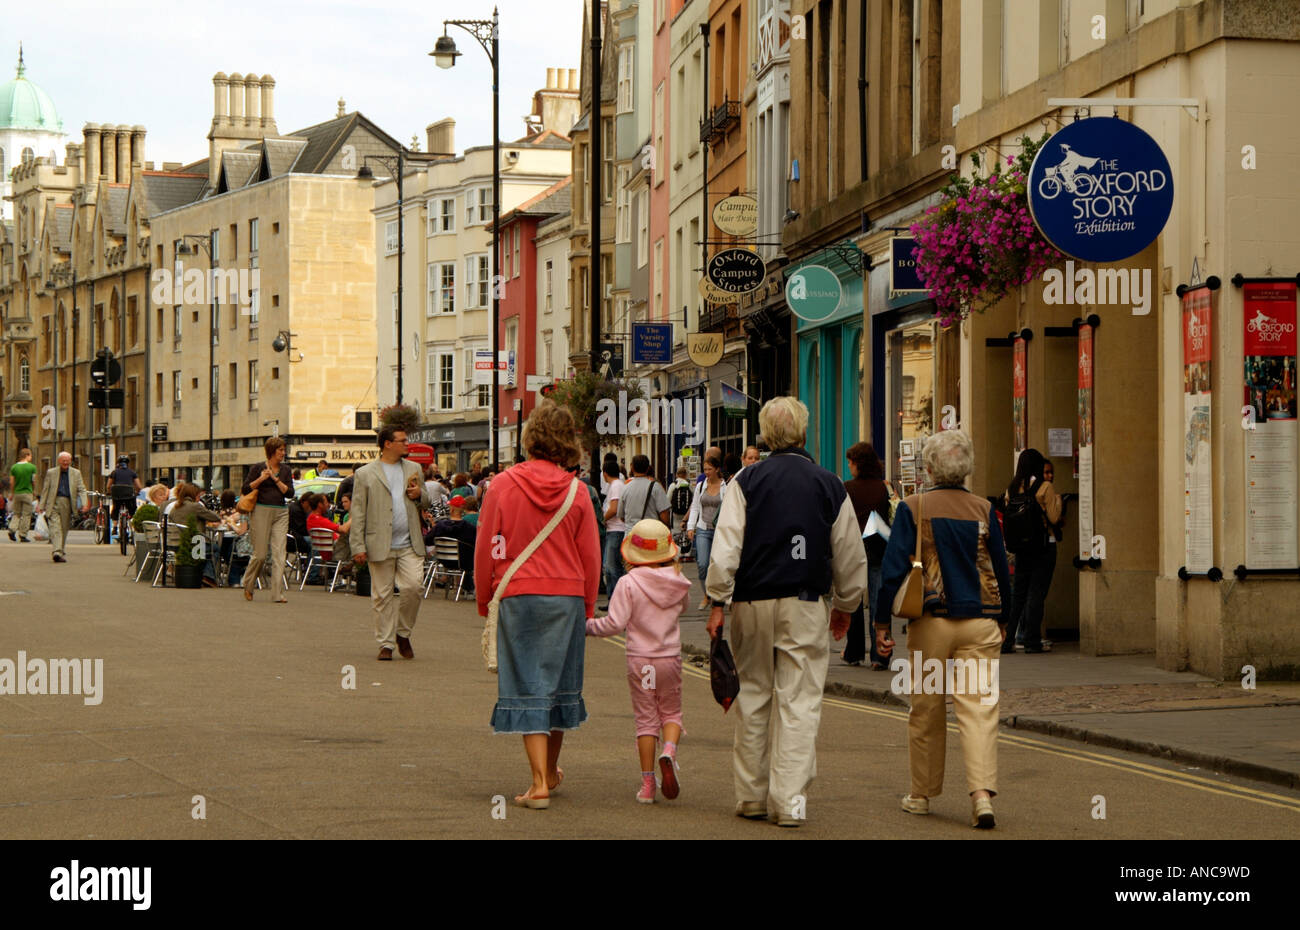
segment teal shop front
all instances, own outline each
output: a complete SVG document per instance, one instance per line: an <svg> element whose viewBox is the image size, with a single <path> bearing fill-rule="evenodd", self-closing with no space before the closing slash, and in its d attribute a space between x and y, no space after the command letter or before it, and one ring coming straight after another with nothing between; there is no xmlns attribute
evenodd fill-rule
<svg viewBox="0 0 1300 930"><path fill-rule="evenodd" d="M863 278L832 250L812 254L801 262L791 264L786 277L791 277L804 267L820 265L835 273L842 287L842 297L836 310L824 319L814 322L799 318L797 329L798 373L798 396L809 408L809 425L806 447L817 463L846 479L850 477L844 452L861 438L864 426L862 422L865 391L863 347Z"/></svg>

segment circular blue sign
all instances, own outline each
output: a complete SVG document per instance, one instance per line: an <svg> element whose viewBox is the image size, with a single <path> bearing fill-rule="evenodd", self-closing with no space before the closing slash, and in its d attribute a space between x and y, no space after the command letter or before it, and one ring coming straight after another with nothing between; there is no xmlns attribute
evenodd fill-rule
<svg viewBox="0 0 1300 930"><path fill-rule="evenodd" d="M1141 128L1117 118L1099 117L1076 121L1053 135L1038 152L1031 166L1027 192L1031 215L1044 236L1064 254L1080 260L1094 262L1116 262L1140 253L1158 237L1170 215L1174 195L1171 166L1157 142Z"/></svg>

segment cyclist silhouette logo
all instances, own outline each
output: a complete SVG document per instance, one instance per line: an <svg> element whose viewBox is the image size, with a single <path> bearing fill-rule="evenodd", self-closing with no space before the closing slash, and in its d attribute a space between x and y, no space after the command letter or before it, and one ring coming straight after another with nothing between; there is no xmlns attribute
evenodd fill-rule
<svg viewBox="0 0 1300 930"><path fill-rule="evenodd" d="M1101 158L1081 155L1063 142L1060 146L1064 153L1062 161L1055 166L1047 168L1038 188L1039 194L1046 199L1054 199L1064 189L1070 193L1086 197L1095 188L1096 180L1090 175L1077 173L1093 168Z"/></svg>

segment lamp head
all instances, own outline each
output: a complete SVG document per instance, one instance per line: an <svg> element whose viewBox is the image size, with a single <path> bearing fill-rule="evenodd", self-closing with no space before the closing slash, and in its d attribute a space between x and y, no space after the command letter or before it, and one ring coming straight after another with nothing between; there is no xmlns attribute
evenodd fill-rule
<svg viewBox="0 0 1300 930"><path fill-rule="evenodd" d="M460 54L453 39L445 34L437 40L434 51L428 54L434 58L439 68L448 69L454 66L455 60Z"/></svg>
<svg viewBox="0 0 1300 930"><path fill-rule="evenodd" d="M372 170L367 164L363 163L363 165L358 169L357 176L358 179L373 179L374 175Z"/></svg>
<svg viewBox="0 0 1300 930"><path fill-rule="evenodd" d="M287 349L288 345L287 341L283 334L278 334L272 343L272 347L275 352L283 352Z"/></svg>
<svg viewBox="0 0 1300 930"><path fill-rule="evenodd" d="M177 246L176 253L178 255L191 255L195 254L195 248L185 241L184 240Z"/></svg>

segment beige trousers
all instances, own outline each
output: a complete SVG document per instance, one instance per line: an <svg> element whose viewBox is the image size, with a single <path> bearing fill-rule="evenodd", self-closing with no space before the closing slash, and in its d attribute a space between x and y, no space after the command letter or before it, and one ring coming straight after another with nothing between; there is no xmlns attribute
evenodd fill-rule
<svg viewBox="0 0 1300 930"><path fill-rule="evenodd" d="M50 540L54 554L65 555L66 539L71 526L72 518L72 504L69 498L59 496L54 499L52 507L46 516L50 532Z"/></svg>
<svg viewBox="0 0 1300 930"><path fill-rule="evenodd" d="M383 561L367 561L371 577L371 595L375 618L375 637L381 647L396 649L395 634L409 639L416 619L421 601L424 561L406 547L394 551L393 556ZM394 581L401 589L398 601L393 600Z"/></svg>
<svg viewBox="0 0 1300 930"><path fill-rule="evenodd" d="M734 782L737 800L767 803L768 814L806 816L806 795L816 774L815 747L828 664L828 610L822 601L808 602L793 597L733 604L730 635L740 681L734 747Z"/></svg>
<svg viewBox="0 0 1300 930"><path fill-rule="evenodd" d="M930 798L938 796L943 788L946 745L946 698L952 699L964 757L969 792L984 789L997 794L997 756L998 702L980 694L976 688L961 686L967 677L954 675L953 681L960 683L950 693L912 693L909 720L909 753L912 796ZM906 645L908 661L913 661L920 652L923 673L930 658L944 663L949 659L991 663L990 675L999 660L1001 637L998 623L992 618L954 619L926 615L908 624ZM944 675L944 691L949 689L949 679Z"/></svg>
<svg viewBox="0 0 1300 930"><path fill-rule="evenodd" d="M33 517L33 495L29 493L14 494L13 515L13 520L11 527L19 537L25 538L30 530Z"/></svg>
<svg viewBox="0 0 1300 930"><path fill-rule="evenodd" d="M284 577L288 524L288 508L258 504L251 515L249 532L252 536L253 554L243 576L244 589L250 592L254 590L269 552L271 560L272 581L271 590L273 600L284 596Z"/></svg>

